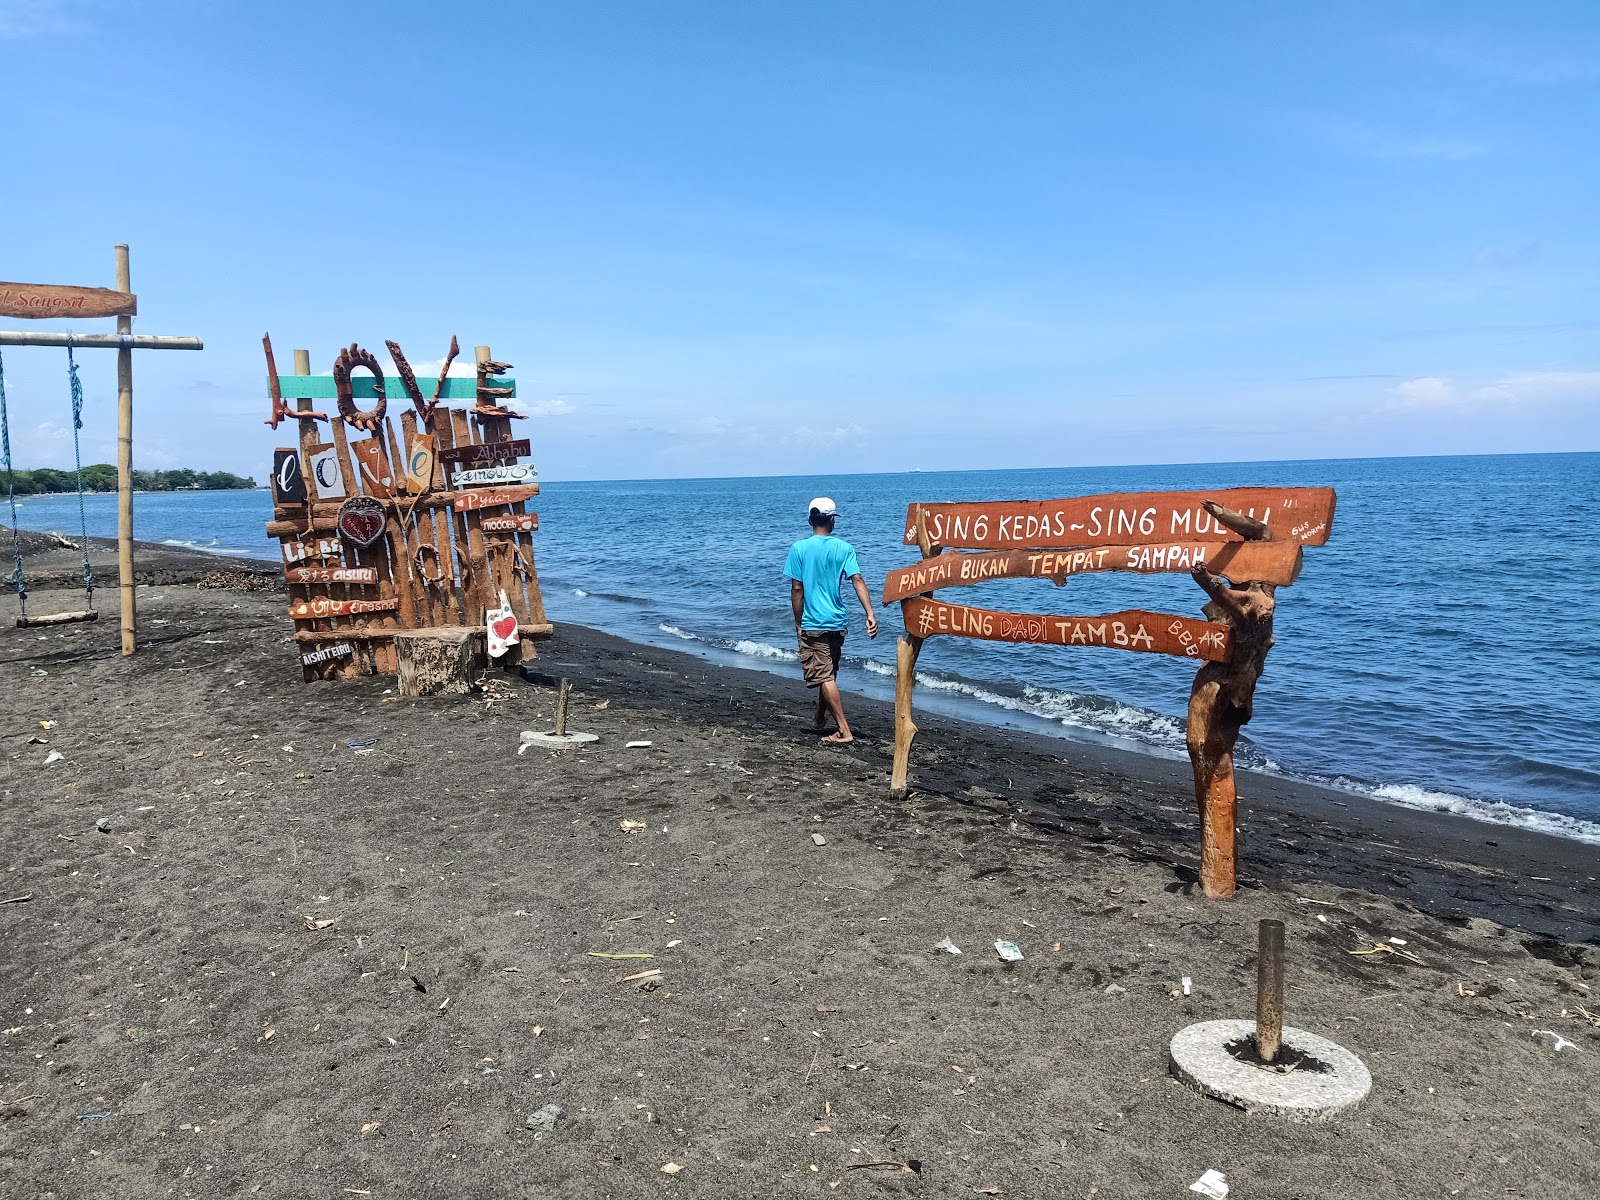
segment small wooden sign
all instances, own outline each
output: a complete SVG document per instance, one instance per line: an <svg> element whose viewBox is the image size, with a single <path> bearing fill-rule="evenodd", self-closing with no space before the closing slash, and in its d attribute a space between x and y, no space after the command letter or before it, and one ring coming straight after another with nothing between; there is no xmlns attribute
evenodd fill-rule
<svg viewBox="0 0 1600 1200"><path fill-rule="evenodd" d="M306 484L298 452L293 449L279 448L274 451L273 482L276 504L304 504L307 499Z"/></svg>
<svg viewBox="0 0 1600 1200"><path fill-rule="evenodd" d="M1161 545L1111 546L1069 549L975 553L948 552L887 573L882 601L887 604L936 589L969 585L999 578L1047 578L1059 581L1076 574L1115 571L1149 574L1190 570L1195 563L1204 563L1211 572L1238 582L1264 582L1282 586L1292 584L1299 574L1303 557L1301 544L1293 542L1178 542Z"/></svg>
<svg viewBox="0 0 1600 1200"><path fill-rule="evenodd" d="M1231 654L1231 631L1226 625L1136 609L1092 617L1009 613L949 604L915 597L902 603L906 632L918 638L947 635L999 641L1022 642L1068 646L1076 645L1097 646L1226 662Z"/></svg>
<svg viewBox="0 0 1600 1200"><path fill-rule="evenodd" d="M1178 492L1118 493L1058 500L914 504L908 508L904 538L907 545L917 545L916 511L921 508L932 543L946 547L985 549L1151 544L1161 539L1237 541L1240 535L1217 522L1202 505L1206 499L1266 523L1276 538L1314 546L1327 542L1337 500L1332 488L1234 488Z"/></svg>
<svg viewBox="0 0 1600 1200"><path fill-rule="evenodd" d="M315 560L325 564L341 565L343 558L343 544L338 538L318 538L313 541L287 540L281 543L282 558L286 566L293 566L298 563Z"/></svg>
<svg viewBox="0 0 1600 1200"><path fill-rule="evenodd" d="M527 438L500 442L462 445L438 450L439 461L455 463L495 462L512 459L530 454L532 446Z"/></svg>
<svg viewBox="0 0 1600 1200"><path fill-rule="evenodd" d="M530 482L538 479L537 468L531 464L511 464L474 469L457 470L452 478L453 485L459 487L493 484Z"/></svg>
<svg viewBox="0 0 1600 1200"><path fill-rule="evenodd" d="M293 619L302 620L380 612L395 611L398 607L398 598L370 600L335 600L330 598L321 597L308 601L300 601L290 607L289 614Z"/></svg>
<svg viewBox="0 0 1600 1200"><path fill-rule="evenodd" d="M466 492L455 496L452 500L454 511L463 512L494 506L510 504L529 499L540 492L537 484L523 486L500 489L488 489Z"/></svg>
<svg viewBox="0 0 1600 1200"><path fill-rule="evenodd" d="M479 526L484 533L498 532L536 532L539 527L538 513L523 513L507 516L482 518Z"/></svg>
<svg viewBox="0 0 1600 1200"><path fill-rule="evenodd" d="M435 461L434 434L409 434L407 438L406 482L408 491L416 495L424 494L431 486Z"/></svg>
<svg viewBox="0 0 1600 1200"><path fill-rule="evenodd" d="M351 443L361 481L363 491L369 496L380 498L391 498L394 494L394 479L380 435Z"/></svg>
<svg viewBox="0 0 1600 1200"><path fill-rule="evenodd" d="M376 568L359 567L355 568L341 567L299 567L285 571L285 581L291 583L324 583L373 584L378 583L378 573Z"/></svg>
<svg viewBox="0 0 1600 1200"><path fill-rule="evenodd" d="M302 654L302 665L308 667L332 660L347 657L353 653L352 648L348 642L344 642L327 646Z"/></svg>
<svg viewBox="0 0 1600 1200"><path fill-rule="evenodd" d="M308 451L310 473L320 499L340 499L346 496L346 488L335 445L329 444L312 445Z"/></svg>
<svg viewBox="0 0 1600 1200"><path fill-rule="evenodd" d="M135 294L102 288L0 282L0 316L32 319L45 318L78 318L132 316L137 315L137 300Z"/></svg>

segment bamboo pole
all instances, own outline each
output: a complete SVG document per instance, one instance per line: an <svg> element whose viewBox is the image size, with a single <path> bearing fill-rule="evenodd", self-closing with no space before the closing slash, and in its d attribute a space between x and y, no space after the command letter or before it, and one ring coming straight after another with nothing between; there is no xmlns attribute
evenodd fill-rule
<svg viewBox="0 0 1600 1200"><path fill-rule="evenodd" d="M118 556L121 614L121 649L124 656L133 655L136 647L137 623L133 549L132 449L132 348L124 344L118 350L117 368L118 388ZM118 243L115 247L116 288L123 293L131 293L129 247ZM117 319L118 335L131 335L132 318L120 315Z"/></svg>
<svg viewBox="0 0 1600 1200"><path fill-rule="evenodd" d="M88 348L203 350L203 339L198 337L137 334L124 331L113 334L70 334L58 332L33 332L0 330L0 346L66 347L70 345L74 350ZM119 325L132 322L129 317L118 317Z"/></svg>

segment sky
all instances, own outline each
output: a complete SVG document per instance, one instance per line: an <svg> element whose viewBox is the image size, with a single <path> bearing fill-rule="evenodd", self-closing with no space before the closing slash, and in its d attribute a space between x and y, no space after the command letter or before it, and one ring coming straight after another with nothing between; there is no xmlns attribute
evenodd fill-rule
<svg viewBox="0 0 1600 1200"><path fill-rule="evenodd" d="M0 69L7 118L0 140L0 280L111 286L114 243L130 243L139 332L203 336L205 351L135 354L135 465L267 473L272 446L260 335L270 330L283 370L298 346L326 373L341 345L399 342L415 364L439 360L454 335L511 363L544 479L690 477L1600 449L1600 3L1351 2L1332 5L809 0L805 3L618 2L474 4L0 0ZM70 413L63 351L13 348L3 358L18 466L70 464ZM84 350L86 462L115 456L114 355ZM0 328L69 326L0 318Z"/></svg>

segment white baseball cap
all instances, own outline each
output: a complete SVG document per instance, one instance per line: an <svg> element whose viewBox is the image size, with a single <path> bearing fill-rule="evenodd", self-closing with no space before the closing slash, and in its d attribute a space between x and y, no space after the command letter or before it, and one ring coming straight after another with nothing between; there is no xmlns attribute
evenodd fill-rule
<svg viewBox="0 0 1600 1200"><path fill-rule="evenodd" d="M817 497L810 502L809 509L810 513L817 514L825 517L839 515L834 500L827 497Z"/></svg>

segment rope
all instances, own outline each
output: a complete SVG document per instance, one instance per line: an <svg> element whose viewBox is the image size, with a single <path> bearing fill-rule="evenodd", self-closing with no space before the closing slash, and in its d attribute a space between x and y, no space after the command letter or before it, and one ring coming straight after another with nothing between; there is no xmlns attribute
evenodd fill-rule
<svg viewBox="0 0 1600 1200"><path fill-rule="evenodd" d="M3 356L0 356L0 454L6 474L7 497L10 510L13 539L14 566L9 579L17 591L21 616L26 618L27 587L24 572L14 488L14 474L9 436L9 426L4 383Z"/></svg>
<svg viewBox="0 0 1600 1200"><path fill-rule="evenodd" d="M67 337L68 363L73 415L73 429L77 494L80 510L81 545L83 553L82 562L86 595L91 605L94 588L94 578L89 556L89 544L79 439L79 431L83 427L82 410L84 402L83 391L73 353L73 336L69 330Z"/></svg>

